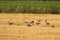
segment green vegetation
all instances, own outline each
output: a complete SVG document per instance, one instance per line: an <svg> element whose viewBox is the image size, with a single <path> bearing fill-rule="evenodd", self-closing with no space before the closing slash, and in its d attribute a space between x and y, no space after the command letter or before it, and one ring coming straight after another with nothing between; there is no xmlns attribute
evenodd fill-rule
<svg viewBox="0 0 60 40"><path fill-rule="evenodd" d="M60 0L0 0L1 1L60 1Z"/></svg>
<svg viewBox="0 0 60 40"><path fill-rule="evenodd" d="M58 1L0 1L0 13L49 13L56 14L60 13L60 2Z"/></svg>

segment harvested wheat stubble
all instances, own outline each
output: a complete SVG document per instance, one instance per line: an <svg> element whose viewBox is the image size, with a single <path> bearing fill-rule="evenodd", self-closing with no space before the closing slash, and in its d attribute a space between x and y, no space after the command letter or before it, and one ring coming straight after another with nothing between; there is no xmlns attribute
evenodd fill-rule
<svg viewBox="0 0 60 40"><path fill-rule="evenodd" d="M55 15L49 14L6 14L2 13L4 14L0 14L0 40L60 40L60 15L57 15L53 14ZM31 21L33 20L36 21L39 19L42 20L40 25L37 27L37 25L33 25L32 27L29 27L24 24L24 19L25 19L30 22ZM44 20L48 20L51 24L55 24L56 26L57 27L53 28L50 26L45 24L44 21ZM15 24L13 25L8 25L8 22L7 24L8 20L12 19ZM16 25L18 22L19 20L20 25L18 26Z"/></svg>

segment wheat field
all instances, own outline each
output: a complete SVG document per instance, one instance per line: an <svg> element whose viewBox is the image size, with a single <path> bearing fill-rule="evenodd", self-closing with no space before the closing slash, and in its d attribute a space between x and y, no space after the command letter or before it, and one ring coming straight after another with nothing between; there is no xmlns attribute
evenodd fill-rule
<svg viewBox="0 0 60 40"><path fill-rule="evenodd" d="M2 13L4 14L0 14L0 40L60 40L60 14L8 14ZM35 22L40 19L41 20L41 24L39 25L37 25L35 24L30 27L28 27L25 23L24 25L24 21L30 21L34 20ZM45 20L48 20L51 24L55 24L55 27L53 28L52 29L51 25L47 25L45 24ZM13 25L9 25L8 22L11 18L14 23ZM21 25L16 25L19 24Z"/></svg>

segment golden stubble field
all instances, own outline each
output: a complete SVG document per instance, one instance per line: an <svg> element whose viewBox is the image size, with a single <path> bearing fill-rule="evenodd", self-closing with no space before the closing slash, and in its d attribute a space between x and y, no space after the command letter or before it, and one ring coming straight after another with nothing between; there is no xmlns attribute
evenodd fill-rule
<svg viewBox="0 0 60 40"><path fill-rule="evenodd" d="M4 14L0 14L0 40L60 40L60 14L56 15L57 14L6 14L2 13ZM24 21L30 21L34 20L36 22L39 18L41 20L41 24L39 26L35 24L33 26L29 27L25 24L24 25ZM55 27L53 28L52 29L51 25L46 25L44 21L47 20L52 24L55 24ZM14 25L10 25L8 24L8 20L9 20L12 19L14 23ZM21 24L19 26L16 24Z"/></svg>

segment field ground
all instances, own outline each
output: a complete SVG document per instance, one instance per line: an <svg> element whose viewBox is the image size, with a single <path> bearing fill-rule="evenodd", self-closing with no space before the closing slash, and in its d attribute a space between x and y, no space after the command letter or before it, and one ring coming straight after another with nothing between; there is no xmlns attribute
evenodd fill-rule
<svg viewBox="0 0 60 40"><path fill-rule="evenodd" d="M6 14L2 13L4 14L0 14L0 40L60 40L60 14L55 15L57 14ZM29 27L25 24L24 23L25 20L29 21L34 20L35 22L39 19L42 20L40 25L38 26L39 25L34 25L31 27ZM53 29L50 24L49 26L45 24L44 20L48 20L51 24L55 24L55 27ZM14 23L14 25L8 25L8 20L9 20L12 19ZM19 26L16 24L20 23L20 25Z"/></svg>

